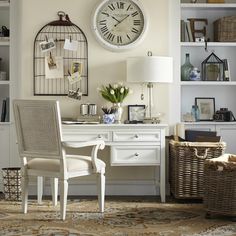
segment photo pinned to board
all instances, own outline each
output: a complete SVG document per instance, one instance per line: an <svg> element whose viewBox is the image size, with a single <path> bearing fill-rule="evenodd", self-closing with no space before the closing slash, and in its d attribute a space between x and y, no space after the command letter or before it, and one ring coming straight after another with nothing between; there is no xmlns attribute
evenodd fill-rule
<svg viewBox="0 0 236 236"><path fill-rule="evenodd" d="M54 57L50 52L50 55L45 57L45 78L48 79L60 79L64 78L64 71L63 58L58 56Z"/></svg>
<svg viewBox="0 0 236 236"><path fill-rule="evenodd" d="M78 82L82 79L82 63L80 62L72 62L71 68L71 72L68 71L68 75L69 73L68 77L67 77L71 85L72 84Z"/></svg>
<svg viewBox="0 0 236 236"><path fill-rule="evenodd" d="M78 49L79 42L76 40L72 40L70 36L70 39L65 39L64 49L66 50L73 51L77 51Z"/></svg>
<svg viewBox="0 0 236 236"><path fill-rule="evenodd" d="M57 47L56 46L56 45L53 39L53 38L48 39L46 36L46 40L40 43L39 44L40 48L42 52L46 52L51 50Z"/></svg>

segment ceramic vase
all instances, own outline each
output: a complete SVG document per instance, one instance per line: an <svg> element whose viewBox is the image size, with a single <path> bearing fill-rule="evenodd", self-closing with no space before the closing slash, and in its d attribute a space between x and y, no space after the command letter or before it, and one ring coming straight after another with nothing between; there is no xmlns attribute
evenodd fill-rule
<svg viewBox="0 0 236 236"><path fill-rule="evenodd" d="M111 113L113 114L104 114L103 117L103 123L106 124L111 124L115 122L115 114Z"/></svg>

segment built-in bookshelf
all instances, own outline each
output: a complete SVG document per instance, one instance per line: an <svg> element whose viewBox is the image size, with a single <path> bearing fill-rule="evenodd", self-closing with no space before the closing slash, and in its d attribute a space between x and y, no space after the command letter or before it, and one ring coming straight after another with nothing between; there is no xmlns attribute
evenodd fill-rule
<svg viewBox="0 0 236 236"><path fill-rule="evenodd" d="M190 128L202 130L215 130L227 143L227 152L236 152L235 144L231 141L236 139L236 122L222 122L208 121L186 122L183 115L191 112L192 105L195 105L195 98L199 97L210 98L215 98L215 110L219 110L221 108L228 108L236 116L236 69L235 65L236 61L236 40L232 42L222 42L215 41L214 32L214 22L224 17L236 16L236 0L225 0L225 3L217 4L212 4L208 3L204 0L199 0L195 3L193 3L189 0L178 0L176 3L172 2L171 23L172 27L171 38L178 38L178 43L174 42L170 44L170 49L174 58L176 65L174 69L174 79L172 101L173 115L178 114L178 116L172 122L182 122L186 128ZM227 59L230 75L229 81L219 80L218 79L214 81L204 80L201 73L201 80L197 81L181 81L181 67L185 62L186 54L189 54L191 64L202 72L202 62L213 52L221 59ZM206 27L206 38L207 43L203 42L198 42L186 40L181 39L181 20L187 22L190 18L207 19L207 25L202 24L199 28Z"/></svg>

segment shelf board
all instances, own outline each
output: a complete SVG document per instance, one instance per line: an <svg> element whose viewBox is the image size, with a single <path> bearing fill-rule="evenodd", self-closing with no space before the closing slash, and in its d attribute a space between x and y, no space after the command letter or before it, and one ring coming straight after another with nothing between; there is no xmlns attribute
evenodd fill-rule
<svg viewBox="0 0 236 236"><path fill-rule="evenodd" d="M235 8L236 10L236 4L234 3L229 4L225 3L219 4L200 3L199 4L197 3L195 4L191 3L187 3L185 4L181 4L181 8L184 9L195 9L200 10L209 9L213 10L222 9L222 10L227 9L233 9Z"/></svg>
<svg viewBox="0 0 236 236"><path fill-rule="evenodd" d="M0 79L0 85L9 85L10 83L10 81L8 80L3 80L1 81Z"/></svg>
<svg viewBox="0 0 236 236"><path fill-rule="evenodd" d="M234 47L236 46L236 42L208 42L207 45L207 47ZM181 47L205 47L205 43L203 42L182 42L180 43Z"/></svg>
<svg viewBox="0 0 236 236"><path fill-rule="evenodd" d="M10 122L0 122L0 125L10 125L12 123Z"/></svg>
<svg viewBox="0 0 236 236"><path fill-rule="evenodd" d="M182 86L194 86L198 85L203 86L213 86L211 85L218 86L234 86L232 85L236 86L236 81L181 81L180 84Z"/></svg>
<svg viewBox="0 0 236 236"><path fill-rule="evenodd" d="M212 121L207 121L191 122L183 122L185 121L181 122L182 124L187 125L236 125L236 122L235 121L229 122Z"/></svg>
<svg viewBox="0 0 236 236"><path fill-rule="evenodd" d="M10 5L9 1L0 1L0 8L9 8L10 6Z"/></svg>
<svg viewBox="0 0 236 236"><path fill-rule="evenodd" d="M10 41L1 41L0 39L0 46L10 46Z"/></svg>

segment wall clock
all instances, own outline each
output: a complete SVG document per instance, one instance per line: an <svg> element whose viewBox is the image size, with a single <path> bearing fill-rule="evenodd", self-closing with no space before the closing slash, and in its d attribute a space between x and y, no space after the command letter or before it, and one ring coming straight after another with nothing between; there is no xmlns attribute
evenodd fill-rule
<svg viewBox="0 0 236 236"><path fill-rule="evenodd" d="M146 16L145 11L142 6L138 0L104 0L99 3L94 12L92 22L92 28L98 41L106 48L112 50L123 50L132 48L136 46L141 42L144 37L147 30L148 21Z"/></svg>

